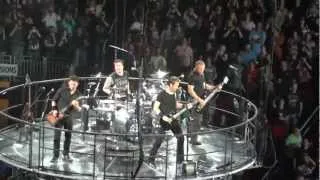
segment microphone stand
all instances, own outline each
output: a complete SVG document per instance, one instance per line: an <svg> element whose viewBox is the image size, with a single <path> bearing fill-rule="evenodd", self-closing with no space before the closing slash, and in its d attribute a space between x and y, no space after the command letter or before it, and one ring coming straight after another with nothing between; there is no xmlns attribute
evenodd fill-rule
<svg viewBox="0 0 320 180"><path fill-rule="evenodd" d="M144 57L141 57L141 63L139 68L136 68L136 62L134 65L135 70L137 70L138 74L138 83L136 103L137 121L138 129L138 133L139 151L139 159L138 166L135 171L132 177L134 179L137 175L142 165L144 160L143 141L142 130L142 126L141 121L143 116L142 112L141 101L142 87L144 78L143 77L144 68L145 60L144 62ZM133 54L129 53L129 54L133 56L134 62L135 60L135 58Z"/></svg>
<svg viewBox="0 0 320 180"><path fill-rule="evenodd" d="M24 107L22 113L22 119L30 123L34 123L34 110L33 112L32 108L37 102L42 94L42 92L37 92L34 96L32 104L30 106L29 102L25 102ZM18 142L21 142L22 136L26 137L26 139L24 140L28 141L29 139L29 134L28 134L31 129L30 129L29 125L21 125L22 128L23 126L23 131L22 133L20 129L19 135L19 139ZM21 126L16 126L19 127Z"/></svg>
<svg viewBox="0 0 320 180"><path fill-rule="evenodd" d="M47 110L50 97L50 94L53 92L51 91L50 90L46 97L45 102L41 115L40 123L42 123L41 128L39 132L39 138L43 138L41 140L42 140L42 144L43 148L42 147L42 152L40 152L40 151L41 147L41 143L40 143L41 141L39 140L39 149L38 156L39 162L41 158L41 162L40 162L38 163L41 168L45 167L43 166L44 156L44 132L45 128L44 127L45 123L44 122L45 114ZM41 153L42 156L40 158L40 153ZM40 164L41 163L41 166Z"/></svg>
<svg viewBox="0 0 320 180"><path fill-rule="evenodd" d="M137 118L138 132L139 150L139 158L138 165L133 175L132 174L132 179L135 179L139 172L144 160L143 141L142 130L141 126L141 122L142 112L141 111L140 96L142 88L142 80L144 69L144 58L142 55L141 59L141 63L139 71L138 89L137 93L136 108L138 114ZM147 25L147 17L146 13L148 4L148 1L146 1L144 5L143 14L144 23L144 27L142 33L144 39L145 33L145 28Z"/></svg>
<svg viewBox="0 0 320 180"><path fill-rule="evenodd" d="M101 79L103 78L99 77L99 80L94 92L94 93L92 97L96 98L94 97L96 97L99 90L100 85L101 83Z"/></svg>
<svg viewBox="0 0 320 180"><path fill-rule="evenodd" d="M85 103L84 101L83 104L87 104L88 105L88 109L86 108L82 108L81 113L81 119L83 126L83 130L84 132L88 130L89 116L89 109L93 108L93 106L96 106L96 102L95 97L97 95L99 88L101 80L100 78L99 81L97 85L93 94L92 96L91 93L91 87L93 87L89 85L88 89L86 91L87 93L85 97L86 97ZM83 132L82 136L83 142L85 139L85 135Z"/></svg>
<svg viewBox="0 0 320 180"><path fill-rule="evenodd" d="M140 98L142 82L143 68L144 60L142 56L142 58L141 65L139 71L138 89L137 93L136 106L137 119L138 131L139 152L139 157L138 166L135 171L135 172L132 177L134 180L137 175L142 165L144 159L143 142L141 123L142 114L141 109Z"/></svg>

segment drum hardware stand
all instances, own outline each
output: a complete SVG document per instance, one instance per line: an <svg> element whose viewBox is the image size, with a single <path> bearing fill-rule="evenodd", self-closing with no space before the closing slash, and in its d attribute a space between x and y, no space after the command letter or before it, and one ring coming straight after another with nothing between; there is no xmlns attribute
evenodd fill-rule
<svg viewBox="0 0 320 180"><path fill-rule="evenodd" d="M182 175L185 176L196 176L197 172L197 163L191 160L189 160L189 143L190 121L194 120L193 119L191 115L192 112L190 111L193 109L189 109L187 110L188 114L188 117L184 118L184 119L186 123L185 123L187 130L186 141L187 145L186 154L186 158L182 165ZM180 99L184 101L187 101L187 94L185 90L183 89L181 89Z"/></svg>
<svg viewBox="0 0 320 180"><path fill-rule="evenodd" d="M189 150L189 135L188 135L190 130L189 127L190 123L189 123L192 117L191 118L189 114L189 117L184 120L186 120L187 134L186 139L187 139L186 143L187 143L186 155L187 153L186 160L187 162L188 160L189 154L188 156Z"/></svg>
<svg viewBox="0 0 320 180"><path fill-rule="evenodd" d="M91 97L91 93L90 92L93 85L94 87L95 83L93 82L89 82L88 84L88 88L86 90L86 98L85 103L82 104L87 104L89 106L87 110L87 108L82 108L81 111L81 116L80 116L82 121L83 129L84 132L88 130L89 116L88 110L94 105L96 104L95 101L94 97L97 95L99 88L101 80L100 78L99 81L96 87L93 95ZM99 78L101 75L100 71L96 77ZM85 136L83 132L82 137L82 139L85 140ZM94 102L91 102L92 101Z"/></svg>
<svg viewBox="0 0 320 180"><path fill-rule="evenodd" d="M99 78L99 80L94 92L93 97L96 97L99 90L99 89L101 82L101 72L99 72L96 76L96 78Z"/></svg>
<svg viewBox="0 0 320 180"><path fill-rule="evenodd" d="M186 158L182 165L182 175L185 176L196 176L197 172L197 163L193 161L188 159L189 157L189 129L190 131L189 127L190 123L189 122L193 120L189 113L189 117L185 118L184 118L186 122L187 131L186 140L187 145L186 154ZM191 113L189 109L188 111L190 113Z"/></svg>

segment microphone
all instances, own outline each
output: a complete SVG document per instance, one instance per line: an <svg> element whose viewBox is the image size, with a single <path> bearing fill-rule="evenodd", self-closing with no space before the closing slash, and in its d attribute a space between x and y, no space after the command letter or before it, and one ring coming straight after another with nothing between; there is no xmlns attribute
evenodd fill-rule
<svg viewBox="0 0 320 180"><path fill-rule="evenodd" d="M49 92L48 91L47 96L49 96L56 90L53 88L51 88Z"/></svg>
<svg viewBox="0 0 320 180"><path fill-rule="evenodd" d="M185 77L184 74L180 74L182 75L178 76L179 79L183 79Z"/></svg>
<svg viewBox="0 0 320 180"><path fill-rule="evenodd" d="M38 90L39 92L43 92L47 89L46 88L45 86L41 86Z"/></svg>

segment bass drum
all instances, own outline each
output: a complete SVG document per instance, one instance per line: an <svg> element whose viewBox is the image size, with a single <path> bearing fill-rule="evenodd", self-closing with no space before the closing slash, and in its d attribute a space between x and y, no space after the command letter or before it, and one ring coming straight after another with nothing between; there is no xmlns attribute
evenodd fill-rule
<svg viewBox="0 0 320 180"><path fill-rule="evenodd" d="M111 128L112 132L122 134L128 134L129 130L136 118L134 109L133 108L133 104L128 104L128 107L126 108L120 107L122 108L117 108L115 112L114 110L114 117L112 121Z"/></svg>

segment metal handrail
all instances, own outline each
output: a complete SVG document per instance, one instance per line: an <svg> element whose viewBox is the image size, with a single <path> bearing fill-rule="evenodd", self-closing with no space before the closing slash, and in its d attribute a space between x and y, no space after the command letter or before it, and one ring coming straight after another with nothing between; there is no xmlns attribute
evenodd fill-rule
<svg viewBox="0 0 320 180"><path fill-rule="evenodd" d="M257 107L251 102L248 100L234 93L228 91L222 90L220 92L224 93L241 98L246 101L247 101L248 105L253 108L254 112L254 114L250 117L248 117L247 121L244 121L230 127L221 128L219 129L209 130L205 132L198 132L195 134L199 134L199 135L208 133L217 132L221 132L226 131L230 129L240 127L252 121L257 117L258 113ZM1 112L0 110L0 115L1 115L10 119L14 120L14 121L26 124L38 127L41 127L41 125L33 124L31 123L5 113L3 109ZM39 84L48 83L58 82L67 80L69 78L61 78L59 79L55 79L39 81L34 81L27 84L31 86ZM1 91L0 90L0 94L6 93L12 90L24 87L24 83L19 85L10 87ZM82 131L70 130L63 129L51 127L47 127L45 128L54 130L57 129L63 131L75 133L83 133ZM107 135L111 133L100 133L86 132L86 134L91 135L100 135L104 134ZM93 79L95 77L80 77L81 80ZM130 135L128 134L113 133L112 135L120 135L118 136L125 135ZM234 115L234 113L223 110L223 111L228 113L229 114ZM186 133L188 134L183 134L186 135L192 135L196 133ZM103 78L105 77L98 77L100 78L96 78L96 79ZM218 108L214 108L218 110L220 109Z"/></svg>
<svg viewBox="0 0 320 180"><path fill-rule="evenodd" d="M223 133L228 132L233 132L230 139L226 138L224 141L227 143L226 149L235 149L234 142L234 137L243 137L240 135L236 135L237 129L241 131L241 130L246 124L250 124L250 126L255 126L253 120L255 120L257 116L257 109L255 105L248 100L236 94L230 92L224 91L220 91L226 95L238 97L244 100L254 113L249 115L251 116L246 118L246 120L240 122L230 127L215 129L193 133L184 133L183 136L189 136L195 134L203 135L206 134L210 134L218 132ZM76 130L58 129L60 131L66 131L81 135L86 135L96 141L97 137L102 138L112 137L119 138L120 136L125 137L135 137L138 135L133 134L98 132L87 132ZM39 128L43 128L43 132L49 129L51 131L57 128L45 126L43 122L38 123L34 124L8 114L7 111L15 107L12 106L1 111L0 110L0 114L14 121L20 122L29 125L32 129ZM13 161L9 161L8 164L12 164L14 166L34 172L48 175L64 177L65 176L64 175L47 172L41 170L41 163L38 165L33 165L33 161L31 164L32 157L29 157L29 166L26 167L22 166ZM221 172L213 170L208 171L211 175L209 176L219 176L222 174L214 174L216 173L220 173L223 171L229 171L233 173L238 170L237 168L243 169L245 167L247 167L246 162L241 162L241 164L236 165L232 165L223 169ZM47 83L47 84L65 81L68 78L63 78L61 79L56 79L40 81L35 81L28 83L28 86L34 86ZM249 153L248 157L245 157L251 166L256 160L256 154L254 153L248 152L242 149L238 151L243 151L244 154ZM170 134L161 135L157 134L142 134L146 138L152 136L152 137L159 136L164 136L167 142L174 135ZM25 84L21 84L1 91L0 93L9 93L13 90L20 88L24 88ZM251 143L255 143L254 136L256 129L253 127L249 134L254 137L249 137ZM52 150L46 146L45 147L45 143L39 144L39 151ZM90 167L93 169L88 176L94 179L97 175L94 167ZM232 162L233 158L229 151L226 151L225 157L231 155L227 160ZM95 79L100 79L95 77L81 77L80 80ZM190 152L185 156L195 156L198 155L194 152ZM94 142L93 147L89 147L92 148L96 153L96 142ZM239 117L230 112L224 110L223 112L229 113L235 117ZM30 147L33 143L31 139L27 142ZM37 137L40 142L41 134ZM65 178L70 178L66 174ZM228 146L231 142L231 146L229 148ZM29 151L29 155L33 155ZM44 161L39 158L38 159L40 161ZM81 155L79 152L72 152L77 153ZM219 110L218 107L214 109ZM92 156L96 159L95 155ZM169 159L164 160L167 162ZM105 78L104 76L99 78ZM33 149L33 150L37 151L37 149ZM104 177L108 177L105 174ZM18 104L21 106L23 104ZM32 151L32 146L30 149ZM167 151L169 150L167 146ZM239 166L244 166L242 168ZM107 155L106 153L103 155Z"/></svg>

